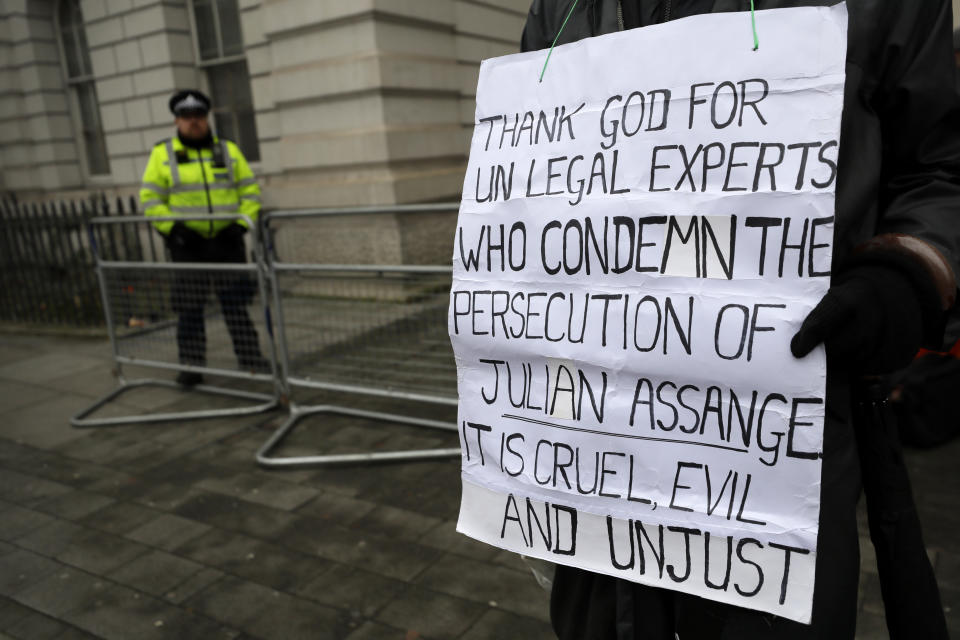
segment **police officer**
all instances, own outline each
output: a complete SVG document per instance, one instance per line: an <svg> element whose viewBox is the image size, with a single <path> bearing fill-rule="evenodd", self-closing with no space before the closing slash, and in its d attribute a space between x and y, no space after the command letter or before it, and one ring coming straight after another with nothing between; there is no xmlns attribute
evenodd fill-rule
<svg viewBox="0 0 960 640"><path fill-rule="evenodd" d="M259 185L240 150L233 142L213 136L208 121L211 100L198 90L182 90L170 97L169 107L175 118L178 135L155 144L143 177L140 193L141 206L147 216L205 215L204 220L158 221L153 224L163 236L174 262L212 262L229 263L246 262L244 238L249 220L255 221L261 206ZM270 371L269 363L261 355L257 333L246 308L255 294L255 282L245 273L186 271L177 272L171 294L173 310L178 313L177 340L180 363L195 366L206 366L204 307L211 286L218 298L240 367L252 371ZM183 386L192 386L202 382L202 375L195 371L180 371L176 381Z"/></svg>

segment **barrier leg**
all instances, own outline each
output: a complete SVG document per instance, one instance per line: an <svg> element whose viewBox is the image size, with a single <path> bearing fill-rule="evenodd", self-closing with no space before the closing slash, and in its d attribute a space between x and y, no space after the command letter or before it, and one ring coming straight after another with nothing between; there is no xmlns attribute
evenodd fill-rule
<svg viewBox="0 0 960 640"><path fill-rule="evenodd" d="M268 468L297 468L349 463L362 463L419 460L460 456L460 447L450 448L343 454L279 457L269 456L293 430L302 419L310 415L323 414L343 415L419 426L457 432L458 428L455 423L419 418L398 414L355 409L334 405L318 405L305 407L291 407L290 416L261 447L256 454L256 463Z"/></svg>
<svg viewBox="0 0 960 640"><path fill-rule="evenodd" d="M190 391L255 401L256 404L230 408L133 415L105 418L89 418L88 416L129 390L144 387L160 387L178 389L183 388L172 381L157 379L139 379L130 381L123 381L119 387L97 400L94 404L71 417L70 422L74 428L84 428L198 419L252 415L271 410L279 405L279 396L273 395L202 384L190 388Z"/></svg>

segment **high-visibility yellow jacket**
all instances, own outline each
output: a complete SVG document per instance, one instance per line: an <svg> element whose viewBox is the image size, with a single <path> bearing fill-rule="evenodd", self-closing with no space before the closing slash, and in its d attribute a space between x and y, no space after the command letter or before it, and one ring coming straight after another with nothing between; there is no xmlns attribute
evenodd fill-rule
<svg viewBox="0 0 960 640"><path fill-rule="evenodd" d="M209 215L209 219L183 221L186 226L210 239L235 221L246 226L246 222L233 217L241 213L255 222L261 206L259 186L246 160L237 146L229 140L213 139L213 146L220 146L223 167L216 166L213 148L199 150L184 146L178 137L159 142L152 150L142 181L140 196L141 206L146 216ZM158 221L153 224L162 234L168 234L174 225L173 221Z"/></svg>

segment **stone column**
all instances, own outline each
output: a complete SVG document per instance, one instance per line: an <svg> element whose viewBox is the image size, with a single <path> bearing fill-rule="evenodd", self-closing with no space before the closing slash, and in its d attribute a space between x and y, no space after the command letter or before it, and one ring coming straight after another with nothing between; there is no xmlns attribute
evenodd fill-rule
<svg viewBox="0 0 960 640"><path fill-rule="evenodd" d="M50 0L7 0L3 5L4 12L0 17L0 97L0 168L3 172L3 188L22 193L56 190L80 186L82 179L77 162L77 152L52 16L54 2Z"/></svg>
<svg viewBox="0 0 960 640"><path fill-rule="evenodd" d="M443 0L241 0L242 19L262 153L266 202L275 207L321 207L459 200L473 119L473 101L480 58L516 51L528 0L500 0L498 4ZM376 238L377 260L445 264L451 256L454 214L369 218L352 233ZM317 239L317 259L333 262L357 256L347 245L329 246Z"/></svg>

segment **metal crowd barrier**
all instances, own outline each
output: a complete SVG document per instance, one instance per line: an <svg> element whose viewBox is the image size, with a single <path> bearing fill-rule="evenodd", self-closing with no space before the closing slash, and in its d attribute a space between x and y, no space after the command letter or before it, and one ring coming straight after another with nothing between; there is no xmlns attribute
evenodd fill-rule
<svg viewBox="0 0 960 640"><path fill-rule="evenodd" d="M240 215L234 218L247 220L254 259L250 262L173 262L151 225L157 221L210 220L208 215L167 217L104 217L92 219L89 231L96 259L96 268L119 387L70 419L74 428L245 415L266 411L279 405L280 391L276 352L269 320L267 280L256 225ZM175 381L161 378L124 379L122 366L135 365L170 372L186 372L270 383L271 393L207 384L191 386L193 391L249 401L242 406L114 417L90 417L93 413L131 389L146 387L182 388Z"/></svg>
<svg viewBox="0 0 960 640"><path fill-rule="evenodd" d="M436 458L461 455L458 447L396 451L374 451L281 457L270 455L305 416L319 414L338 414L457 432L456 423L397 413L383 412L337 404L299 404L293 400L293 392L314 389L455 407L457 403L456 368L446 328L447 309L451 282L451 266L380 264L351 264L357 257L338 254L338 247L364 246L363 235L378 227L376 214L437 213L458 210L454 204L273 212L264 217L264 238L271 284L284 389L290 399L290 416L256 453L257 462L265 467L284 468L340 463ZM343 234L352 234L352 242L339 242ZM348 227L329 231L332 222ZM348 228L352 225L364 226L359 230ZM366 245L378 246L373 239Z"/></svg>

